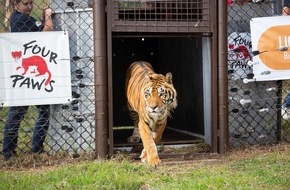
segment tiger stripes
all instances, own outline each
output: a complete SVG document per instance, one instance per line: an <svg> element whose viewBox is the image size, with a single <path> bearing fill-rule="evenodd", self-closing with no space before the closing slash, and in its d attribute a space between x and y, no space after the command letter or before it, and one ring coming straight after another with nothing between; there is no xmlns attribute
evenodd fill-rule
<svg viewBox="0 0 290 190"><path fill-rule="evenodd" d="M161 162L159 158L156 145L160 140L167 123L167 118L171 116L171 111L177 107L177 93L173 85L172 79L172 75L170 72L165 75L155 73L151 64L144 61L138 61L131 64L127 71L125 88L129 113L134 123L134 130L132 136L128 137L128 142L135 143L139 142L140 138L141 138L143 145L143 149L140 157L142 162L146 162L153 166L157 166Z"/></svg>

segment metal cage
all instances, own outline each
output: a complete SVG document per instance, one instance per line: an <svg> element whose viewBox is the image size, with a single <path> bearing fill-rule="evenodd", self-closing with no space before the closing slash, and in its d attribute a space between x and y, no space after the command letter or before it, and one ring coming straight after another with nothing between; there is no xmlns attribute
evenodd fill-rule
<svg viewBox="0 0 290 190"><path fill-rule="evenodd" d="M210 32L210 8L208 0L181 0L183 1L175 0L146 0L148 1L140 0L115 0L111 1L108 1L108 16L111 17L112 23L112 31L115 32Z"/></svg>

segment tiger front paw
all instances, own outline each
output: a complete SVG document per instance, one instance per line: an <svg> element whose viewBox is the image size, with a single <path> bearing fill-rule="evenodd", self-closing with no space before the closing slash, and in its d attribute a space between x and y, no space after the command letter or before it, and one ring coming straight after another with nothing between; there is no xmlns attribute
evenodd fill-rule
<svg viewBox="0 0 290 190"><path fill-rule="evenodd" d="M140 158L142 163L147 163L147 154L145 150L146 149L143 149L141 154L139 158Z"/></svg>
<svg viewBox="0 0 290 190"><path fill-rule="evenodd" d="M162 162L161 161L158 156L157 157L149 158L148 159L148 164L149 164L154 167L158 167L156 166L158 165Z"/></svg>

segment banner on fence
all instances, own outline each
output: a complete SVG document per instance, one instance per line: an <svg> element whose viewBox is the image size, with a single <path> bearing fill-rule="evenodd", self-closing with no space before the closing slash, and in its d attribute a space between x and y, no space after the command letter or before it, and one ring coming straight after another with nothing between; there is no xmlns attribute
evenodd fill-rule
<svg viewBox="0 0 290 190"><path fill-rule="evenodd" d="M254 18L250 21L252 44L252 49L253 59L252 63L253 67L254 78L256 81L277 80L290 79L290 29L290 16L275 16L273 17L268 17Z"/></svg>
<svg viewBox="0 0 290 190"><path fill-rule="evenodd" d="M64 31L55 31L51 32L34 32L12 33L0 33L0 107L11 106L33 105L54 104L68 103L71 99L71 74L70 65L69 44L68 33Z"/></svg>
<svg viewBox="0 0 290 190"><path fill-rule="evenodd" d="M232 32L228 37L228 67L229 75L232 80L236 80L246 78L248 74L252 73L252 69L253 68L248 65L248 61L252 60L252 56L251 54L252 50L251 37L249 33L247 32L240 33L236 32Z"/></svg>

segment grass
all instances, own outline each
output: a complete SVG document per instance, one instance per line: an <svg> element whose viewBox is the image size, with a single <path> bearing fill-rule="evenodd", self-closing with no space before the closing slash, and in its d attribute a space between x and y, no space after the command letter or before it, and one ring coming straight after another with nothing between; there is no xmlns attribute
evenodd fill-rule
<svg viewBox="0 0 290 190"><path fill-rule="evenodd" d="M161 165L156 168L149 167L149 166L132 160L122 154L118 154L110 160L105 161L89 160L76 162L64 163L50 166L40 165L31 168L5 167L0 174L1 184L0 189L48 189L46 190L55 189L156 189L165 190L176 189L180 190L195 189L246 189L268 189L285 190L290 188L290 144L285 145L280 145L264 147L250 147L243 150L236 150L228 152L225 156L214 154L203 154L201 155L194 153L190 159L164 159Z"/></svg>

